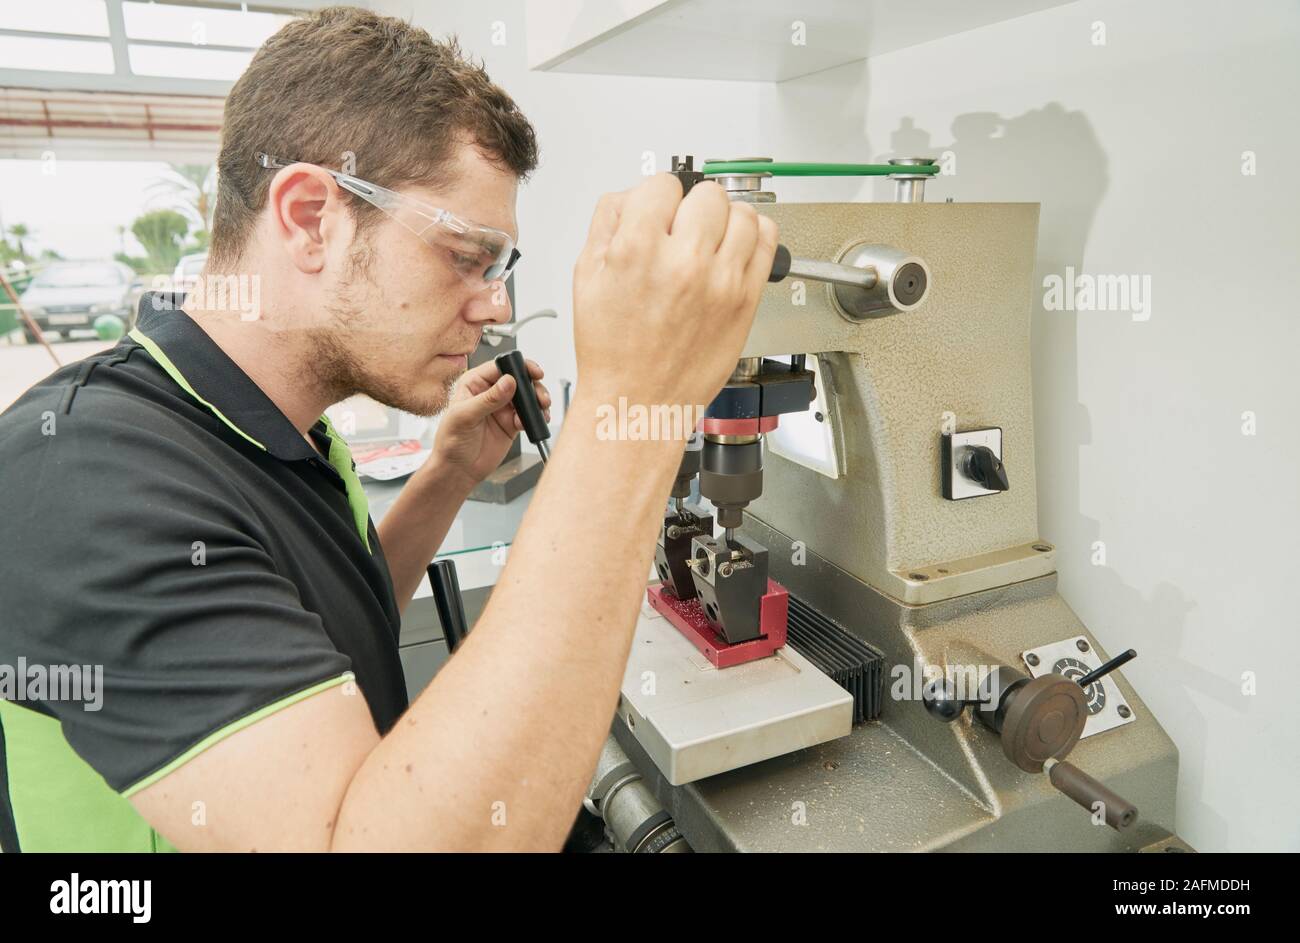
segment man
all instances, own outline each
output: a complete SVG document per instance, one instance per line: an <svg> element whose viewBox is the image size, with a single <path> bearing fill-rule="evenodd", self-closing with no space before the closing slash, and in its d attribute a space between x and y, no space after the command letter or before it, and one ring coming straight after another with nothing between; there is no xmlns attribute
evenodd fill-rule
<svg viewBox="0 0 1300 943"><path fill-rule="evenodd" d="M196 291L182 308L163 295L146 296L137 328L115 348L54 373L0 417L0 509L8 554L0 592L0 665L41 666L50 682L61 665L103 669L98 704L63 697L52 682L1 704L0 844L13 848L169 848L185 850L558 849L574 817L614 710L662 509L684 445L679 441L605 441L596 434L602 404L704 404L721 388L740 354L776 247L775 225L707 183L686 196L670 174L600 200L573 277L577 393L502 575L474 631L425 692L407 706L396 645L400 614L469 490L500 462L519 424L510 407L514 382L488 365L461 375L486 323L509 319L502 283L516 259L515 190L537 160L533 131L509 97L451 46L396 20L335 7L287 25L258 52L226 102L217 207L206 280L259 286L255 313ZM418 414L445 411L431 459L408 483L376 532L345 446L321 417L325 407L357 391Z"/></svg>

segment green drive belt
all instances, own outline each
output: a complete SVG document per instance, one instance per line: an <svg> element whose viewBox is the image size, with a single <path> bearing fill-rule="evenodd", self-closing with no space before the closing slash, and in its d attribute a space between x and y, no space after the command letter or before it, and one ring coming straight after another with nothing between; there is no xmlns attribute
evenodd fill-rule
<svg viewBox="0 0 1300 943"><path fill-rule="evenodd" d="M853 720L854 724L878 719L883 705L885 655L792 594L789 598L787 643L853 696Z"/></svg>
<svg viewBox="0 0 1300 943"><path fill-rule="evenodd" d="M868 164L744 161L706 161L701 169L704 175L733 174L770 174L774 176L884 176L900 174L936 174L941 168L936 164Z"/></svg>

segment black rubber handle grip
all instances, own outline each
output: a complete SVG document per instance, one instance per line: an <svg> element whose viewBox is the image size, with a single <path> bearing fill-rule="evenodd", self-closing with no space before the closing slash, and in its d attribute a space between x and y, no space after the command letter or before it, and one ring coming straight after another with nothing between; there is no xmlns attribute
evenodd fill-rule
<svg viewBox="0 0 1300 943"><path fill-rule="evenodd" d="M514 377L517 386L512 401L515 411L519 415L523 429L530 442L536 445L550 437L550 432L548 427L523 355L518 349L496 356L495 362L503 374L508 374Z"/></svg>
<svg viewBox="0 0 1300 943"><path fill-rule="evenodd" d="M444 633L449 652L454 651L467 635L468 629L455 563L451 560L436 560L427 567L435 605Z"/></svg>
<svg viewBox="0 0 1300 943"><path fill-rule="evenodd" d="M1120 832L1130 827L1137 821L1138 808L1118 795L1103 784L1068 762L1060 761L1051 766L1049 778L1053 786L1087 810L1093 812L1096 803L1103 803L1105 824Z"/></svg>
<svg viewBox="0 0 1300 943"><path fill-rule="evenodd" d="M784 244L778 244L771 271L768 281L773 283L782 281L789 273L792 259L790 251Z"/></svg>

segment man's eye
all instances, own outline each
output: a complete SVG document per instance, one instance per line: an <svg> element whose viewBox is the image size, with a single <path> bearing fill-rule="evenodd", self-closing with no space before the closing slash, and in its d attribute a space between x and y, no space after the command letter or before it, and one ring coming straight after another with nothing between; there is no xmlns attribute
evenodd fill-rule
<svg viewBox="0 0 1300 943"><path fill-rule="evenodd" d="M469 255L449 250L452 263L459 269L470 270L475 267L479 260L479 256L475 255Z"/></svg>

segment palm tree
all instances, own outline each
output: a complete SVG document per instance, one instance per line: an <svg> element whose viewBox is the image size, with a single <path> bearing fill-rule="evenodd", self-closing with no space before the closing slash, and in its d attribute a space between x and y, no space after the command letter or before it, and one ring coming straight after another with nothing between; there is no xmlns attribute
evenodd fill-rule
<svg viewBox="0 0 1300 943"><path fill-rule="evenodd" d="M175 207L182 212L194 228L193 238L200 246L206 246L216 198L216 179L215 164L173 164L169 166L168 176L157 182L154 186L170 193L179 200L179 205Z"/></svg>
<svg viewBox="0 0 1300 943"><path fill-rule="evenodd" d="M9 234L14 237L15 241L16 254L18 258L27 261L28 257L23 243L23 239L32 235L31 229L22 223L16 223L9 227Z"/></svg>
<svg viewBox="0 0 1300 943"><path fill-rule="evenodd" d="M146 251L148 270L155 274L170 273L182 255L182 243L189 228L189 223L183 215L172 210L156 210L141 215L132 223L131 232Z"/></svg>

